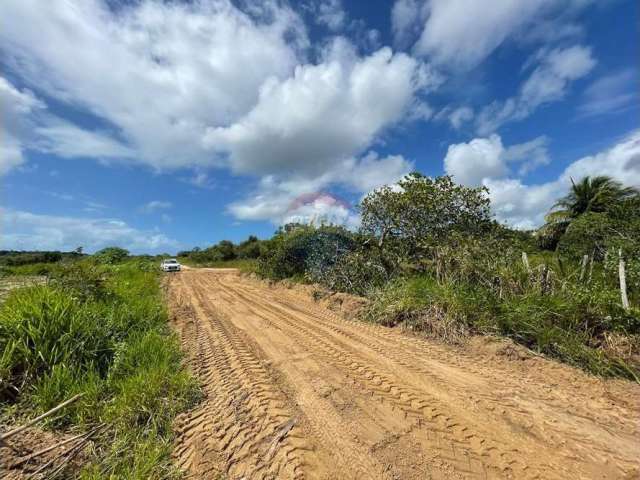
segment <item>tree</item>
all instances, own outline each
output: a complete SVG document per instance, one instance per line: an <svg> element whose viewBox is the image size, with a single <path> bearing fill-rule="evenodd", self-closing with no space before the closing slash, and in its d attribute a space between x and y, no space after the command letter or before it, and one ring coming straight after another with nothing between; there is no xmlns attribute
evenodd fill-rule
<svg viewBox="0 0 640 480"><path fill-rule="evenodd" d="M557 201L546 218L547 222L569 222L587 212L602 213L609 211L612 207L619 204L625 200L638 194L638 190L631 187L625 187L620 183L607 176L586 176L577 183L572 180L572 185L568 194Z"/></svg>
<svg viewBox="0 0 640 480"><path fill-rule="evenodd" d="M424 256L427 250L436 245L446 243L448 237L454 233L465 235L477 235L488 231L492 225L488 190L484 187L473 188L456 184L450 176L431 178L418 173L413 173L400 180L396 185L383 187L368 194L360 204L363 233L374 236L377 240L379 247L394 249L401 257L411 260L416 260Z"/></svg>
<svg viewBox="0 0 640 480"><path fill-rule="evenodd" d="M120 262L126 258L129 254L128 250L118 247L107 247L95 253L94 257L98 262L108 264L115 264Z"/></svg>
<svg viewBox="0 0 640 480"><path fill-rule="evenodd" d="M219 255L220 260L226 261L228 260L232 260L236 258L235 246L231 241L227 240L223 240L218 243L219 244L215 247Z"/></svg>
<svg viewBox="0 0 640 480"><path fill-rule="evenodd" d="M247 240L240 243L236 248L238 258L245 259L254 259L260 257L260 242L258 238L254 235L250 235Z"/></svg>
<svg viewBox="0 0 640 480"><path fill-rule="evenodd" d="M625 187L620 183L607 176L586 176L577 183L571 180L572 185L567 195L557 201L545 218L546 222L540 230L538 235L542 244L547 247L554 248L565 233L571 223L581 216L588 213L608 213L613 208L634 197L638 196L638 190L631 187Z"/></svg>

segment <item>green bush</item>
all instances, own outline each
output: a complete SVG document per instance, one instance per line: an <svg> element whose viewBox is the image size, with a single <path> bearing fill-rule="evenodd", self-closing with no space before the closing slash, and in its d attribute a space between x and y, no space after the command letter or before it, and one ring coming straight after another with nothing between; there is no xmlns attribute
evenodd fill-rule
<svg viewBox="0 0 640 480"><path fill-rule="evenodd" d="M365 250L349 252L338 257L325 269L319 271L316 275L312 276L312 280L332 290L359 295L369 295L376 289L381 287L393 277L394 272L390 271L381 257Z"/></svg>
<svg viewBox="0 0 640 480"><path fill-rule="evenodd" d="M274 279L283 279L297 276L304 277L306 273L308 278L315 280L327 270L331 268L339 257L353 249L355 244L353 234L341 227L325 226L317 228L310 226L296 225L279 231L271 240L264 242L258 270L263 276Z"/></svg>
<svg viewBox="0 0 640 480"><path fill-rule="evenodd" d="M113 265L121 262L125 260L129 255L129 251L125 249L118 247L108 247L94 253L92 257L96 262L104 264Z"/></svg>

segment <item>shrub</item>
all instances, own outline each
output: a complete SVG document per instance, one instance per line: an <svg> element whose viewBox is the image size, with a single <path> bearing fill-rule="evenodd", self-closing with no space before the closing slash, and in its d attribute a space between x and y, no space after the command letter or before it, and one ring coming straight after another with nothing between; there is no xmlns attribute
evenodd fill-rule
<svg viewBox="0 0 640 480"><path fill-rule="evenodd" d="M104 264L113 265L121 262L125 260L129 255L129 251L125 249L118 247L108 247L94 253L93 257L96 262Z"/></svg>
<svg viewBox="0 0 640 480"><path fill-rule="evenodd" d="M333 290L359 295L369 295L373 290L382 286L392 278L394 272L388 272L384 263L380 257L368 251L353 251L337 257L328 268L320 271L311 279Z"/></svg>
<svg viewBox="0 0 640 480"><path fill-rule="evenodd" d="M89 262L73 262L75 263L61 265L57 268L51 270L49 277L52 284L66 291L83 302L90 300L106 300L110 294L105 285L107 277L107 271L101 266L93 264Z"/></svg>
<svg viewBox="0 0 640 480"><path fill-rule="evenodd" d="M334 264L339 256L351 250L355 243L352 234L342 227L325 226L317 228L310 226L297 226L299 227L280 230L271 240L264 242L258 270L263 276L275 279L282 279L296 276L303 277L308 273L307 278L315 279Z"/></svg>

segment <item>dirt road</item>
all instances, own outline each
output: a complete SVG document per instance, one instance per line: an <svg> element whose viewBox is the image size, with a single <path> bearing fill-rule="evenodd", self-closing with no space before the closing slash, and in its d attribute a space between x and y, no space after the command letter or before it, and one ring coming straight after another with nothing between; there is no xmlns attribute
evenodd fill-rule
<svg viewBox="0 0 640 480"><path fill-rule="evenodd" d="M173 321L190 359L190 365L204 386L206 399L196 409L178 418L176 461L192 478L263 479L583 479L639 478L640 440L640 388L625 382L606 382L540 358L512 359L486 351L449 347L383 328L346 320L314 303L308 296L293 289L271 288L258 281L242 277L232 270L185 270L169 279L169 296Z"/></svg>

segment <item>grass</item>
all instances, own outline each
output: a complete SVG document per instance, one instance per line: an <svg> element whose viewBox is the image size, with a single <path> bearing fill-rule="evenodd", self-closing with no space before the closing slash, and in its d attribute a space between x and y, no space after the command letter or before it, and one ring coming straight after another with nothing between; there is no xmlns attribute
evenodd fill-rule
<svg viewBox="0 0 640 480"><path fill-rule="evenodd" d="M605 340L611 334L621 335L638 346L640 326L640 312L636 308L626 313L618 304L613 292L594 287L573 287L561 292L543 295L534 291L508 295L501 299L489 289L460 282L437 282L434 278L424 275L394 281L372 296L373 301L365 314L366 320L391 326L401 324L414 330L424 331L447 340L457 341L469 333L505 335L530 348L599 375L620 376L638 381L640 377L640 367L637 356L621 354L608 349Z"/></svg>
<svg viewBox="0 0 640 480"><path fill-rule="evenodd" d="M52 276L48 284L13 290L0 308L0 406L5 415L22 415L32 417L49 409L77 393L84 392L85 396L45 423L48 428L69 428L87 430L98 424L106 424L107 428L98 438L89 462L78 475L83 478L165 479L179 475L170 463L171 424L175 416L197 400L199 393L194 380L182 367L179 343L170 330L159 284L159 274L155 265L134 262L113 266L102 266L83 261L63 268Z"/></svg>

